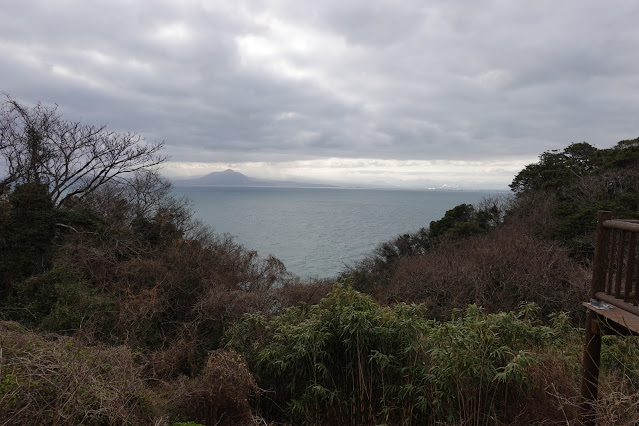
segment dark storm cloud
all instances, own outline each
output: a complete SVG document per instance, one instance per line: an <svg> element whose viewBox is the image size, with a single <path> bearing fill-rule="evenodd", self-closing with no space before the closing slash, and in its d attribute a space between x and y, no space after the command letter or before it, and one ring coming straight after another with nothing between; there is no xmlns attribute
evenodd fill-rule
<svg viewBox="0 0 639 426"><path fill-rule="evenodd" d="M639 32L634 30L639 13L636 2L567 1L563 2L445 1L354 1L290 2L58 1L4 0L0 5L0 89L23 102L57 103L66 115L119 130L135 130L153 139L165 140L174 161L221 162L270 161L322 158L360 158L404 160L497 160L507 158L533 158L545 150L563 147L572 142L586 140L603 147L639 135L635 118L639 105Z"/></svg>

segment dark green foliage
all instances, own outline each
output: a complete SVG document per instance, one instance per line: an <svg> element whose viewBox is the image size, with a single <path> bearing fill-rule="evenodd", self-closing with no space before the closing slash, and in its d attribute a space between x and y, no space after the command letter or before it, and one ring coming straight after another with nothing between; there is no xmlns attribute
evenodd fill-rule
<svg viewBox="0 0 639 426"><path fill-rule="evenodd" d="M49 331L60 333L71 333L81 328L92 329L99 331L105 331L115 305L106 297L98 294L80 274L69 265L63 263L55 265L52 269L15 284L14 294L11 300L11 305L7 309L7 317L19 321L23 324Z"/></svg>
<svg viewBox="0 0 639 426"><path fill-rule="evenodd" d="M474 219L479 227L485 230L489 230L498 226L503 222L503 218L505 211L498 206L496 202L489 202L482 208L476 208L475 213L475 217Z"/></svg>
<svg viewBox="0 0 639 426"><path fill-rule="evenodd" d="M143 240L152 246L156 246L168 243L182 237L183 233L176 225L175 219L173 213L168 209L162 209L154 214L154 216L150 218L140 215L133 220L131 225L134 232Z"/></svg>
<svg viewBox="0 0 639 426"><path fill-rule="evenodd" d="M555 150L546 152L540 155L540 162L526 166L525 169L518 173L509 187L515 192L518 193L529 190L538 190L557 189L577 180L578 178L594 172L596 169L594 161L595 156L598 150L594 147L586 142L572 144L562 151Z"/></svg>
<svg viewBox="0 0 639 426"><path fill-rule="evenodd" d="M16 186L0 210L0 297L7 297L10 283L44 271L50 267L54 250L53 241L55 234L55 212L53 203L45 185L33 183Z"/></svg>
<svg viewBox="0 0 639 426"><path fill-rule="evenodd" d="M580 246L585 254L592 254L592 243L590 238L596 227L596 220L597 212L601 210L613 211L616 217L627 219L635 219L639 218L639 209L637 203L637 194L626 193L619 196L613 200L604 200L587 204L574 199L569 199L559 202L552 213L560 220L554 228L549 230L549 236L567 243L577 253Z"/></svg>
<svg viewBox="0 0 639 426"><path fill-rule="evenodd" d="M639 218L639 139L620 141L614 148L598 149L584 142L572 144L562 151L547 152L541 155L538 163L529 165L516 176L510 186L520 199L532 196L536 192L547 198L556 200L552 212L554 223L544 232L545 236L562 242L571 248L575 256L584 260L590 257L593 251L592 238L595 227L596 211L601 210L609 210L613 212L614 217L631 218ZM512 214L526 214L526 211L518 212L516 207ZM535 207L522 203L526 209Z"/></svg>
<svg viewBox="0 0 639 426"><path fill-rule="evenodd" d="M244 355L261 388L266 389L263 410L281 421L296 424L432 424L436 423L479 424L507 421L505 407L517 407L533 384L531 369L543 352L572 332L564 315L550 327L538 325L534 319L534 306L526 305L516 312L487 315L477 306L470 306L465 314L458 313L452 321L441 323L426 319L422 306L398 304L393 307L380 307L368 297L340 284L317 305L292 308L269 320L261 315L248 315L227 333L230 344Z"/></svg>
<svg viewBox="0 0 639 426"><path fill-rule="evenodd" d="M402 257L404 257L421 254L430 248L430 239L428 229L422 228L416 232L403 234L399 236L392 242L383 243L380 247L380 254L387 262L391 262Z"/></svg>
<svg viewBox="0 0 639 426"><path fill-rule="evenodd" d="M430 236L433 238L439 238L445 235L457 236L461 235L460 229L469 224L473 219L475 210L473 206L469 204L461 204L446 212L442 219L435 221L431 221L430 226Z"/></svg>
<svg viewBox="0 0 639 426"><path fill-rule="evenodd" d="M600 150L601 163L601 168L605 170L612 170L639 166L639 138L631 140L624 140L617 143L612 149L606 150Z"/></svg>
<svg viewBox="0 0 639 426"><path fill-rule="evenodd" d="M97 213L88 209L80 209L72 210L60 208L55 211L57 231L60 234L67 234L81 232L89 233L94 232L102 232L106 230L107 226L107 222Z"/></svg>
<svg viewBox="0 0 639 426"><path fill-rule="evenodd" d="M64 233L76 233L80 230L98 229L100 225L99 217L89 212L77 212L61 209L56 209L45 185L34 183L27 183L16 187L9 195L0 210L0 271L1 279L0 294L6 317L20 320L27 324L53 331L64 330L73 330L93 323L86 318L87 314L96 315L93 309L100 307L95 300L94 290L71 268L63 263L51 270L56 254L55 238L59 229Z"/></svg>
<svg viewBox="0 0 639 426"><path fill-rule="evenodd" d="M585 142L571 144L562 151L556 150L546 152L540 155L538 163L530 164L517 174L510 186L515 193L521 193L525 191L542 190L559 190L574 187L580 180L589 176L601 176L607 172L639 166L639 139L618 142L615 147L608 149L598 149Z"/></svg>
<svg viewBox="0 0 639 426"><path fill-rule="evenodd" d="M489 202L479 208L469 204L461 204L446 212L442 219L430 222L430 238L435 241L444 238L466 238L472 235L484 233L493 228L501 223L503 213L497 205L498 204Z"/></svg>

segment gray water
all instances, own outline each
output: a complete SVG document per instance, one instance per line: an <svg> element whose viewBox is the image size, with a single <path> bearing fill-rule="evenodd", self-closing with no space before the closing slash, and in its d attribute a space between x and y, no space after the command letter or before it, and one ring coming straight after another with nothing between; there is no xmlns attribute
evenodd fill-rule
<svg viewBox="0 0 639 426"><path fill-rule="evenodd" d="M196 217L209 225L218 233L229 233L235 236L240 243L264 257L271 254L283 261L288 270L303 278L328 278L336 276L346 265L351 264L373 250L379 243L390 240L400 234L415 231L422 227L428 227L430 221L440 219L446 211L462 203L475 203L496 192L478 191L433 191L321 188L288 188L198 187L174 187L175 195L188 197L194 206Z"/></svg>

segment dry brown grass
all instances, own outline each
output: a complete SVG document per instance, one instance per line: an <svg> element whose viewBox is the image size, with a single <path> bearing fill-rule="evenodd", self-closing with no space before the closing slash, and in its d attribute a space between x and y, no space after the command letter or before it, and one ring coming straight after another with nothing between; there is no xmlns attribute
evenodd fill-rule
<svg viewBox="0 0 639 426"><path fill-rule="evenodd" d="M580 344L575 342L567 342L566 346L574 348L574 351L563 354L554 351L539 355L539 361L532 366L529 371L532 387L525 395L521 395L516 406L517 414L512 417L512 424L523 425L545 425L573 424L578 421L579 409L579 397L580 371L577 367L579 365Z"/></svg>
<svg viewBox="0 0 639 426"><path fill-rule="evenodd" d="M35 334L12 322L0 322L0 426L45 424L66 425L92 424L137 425L168 425L170 420L198 421L207 425L230 425L255 424L248 399L257 393L256 384L241 357L232 351L217 350L210 353L204 368L196 377L177 376L172 369L186 358L191 343L181 340L166 349L147 356L133 352L126 346L111 347L102 345L89 346L78 337L63 337L52 334ZM154 371L156 377L149 377L150 368L164 368L170 371Z"/></svg>
<svg viewBox="0 0 639 426"><path fill-rule="evenodd" d="M553 384L546 388L546 396L541 398L533 398L528 401L523 410L520 417L522 421L517 423L523 425L534 424L579 426L583 425L580 415L579 377L575 377L569 370L555 370L552 366L546 371L540 371L541 375L535 378L540 382L561 382L573 388L567 391ZM595 404L596 412L596 424L603 426L629 426L639 424L639 391L615 372L603 371L600 376L598 400ZM572 382L566 381L571 377L573 378Z"/></svg>
<svg viewBox="0 0 639 426"><path fill-rule="evenodd" d="M0 417L2 425L25 425L48 424L66 425L89 424L152 424L156 419L157 409L140 376L140 367L133 361L134 355L128 347L84 347L78 339L51 335L43 337L23 330L17 323L0 323Z"/></svg>
<svg viewBox="0 0 639 426"><path fill-rule="evenodd" d="M604 372L600 378L599 397L597 403L597 424L606 425L614 425L627 426L639 424L639 391L636 386L632 384L630 380L617 372Z"/></svg>

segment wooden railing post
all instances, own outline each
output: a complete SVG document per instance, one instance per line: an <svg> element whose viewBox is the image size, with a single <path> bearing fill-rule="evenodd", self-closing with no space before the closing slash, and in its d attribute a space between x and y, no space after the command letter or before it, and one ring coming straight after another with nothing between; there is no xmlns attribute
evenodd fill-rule
<svg viewBox="0 0 639 426"><path fill-rule="evenodd" d="M603 226L603 222L612 218L612 212L608 211L599 211L597 217L597 227L595 241L595 252L593 262L593 272L590 291L590 299L596 299L596 292L605 291L605 286L610 239L611 230Z"/></svg>
<svg viewBox="0 0 639 426"><path fill-rule="evenodd" d="M581 408L583 424L595 426L596 422L596 403L598 391L598 382L601 345L601 330L598 315L594 310L588 309L586 321L585 338L583 361L583 373L581 386L582 404ZM605 291L606 269L610 240L610 230L603 227L603 222L611 219L613 213L606 211L599 211L597 218L597 228L595 244L595 252L593 264L593 273L590 291L591 300L596 298L596 292Z"/></svg>

